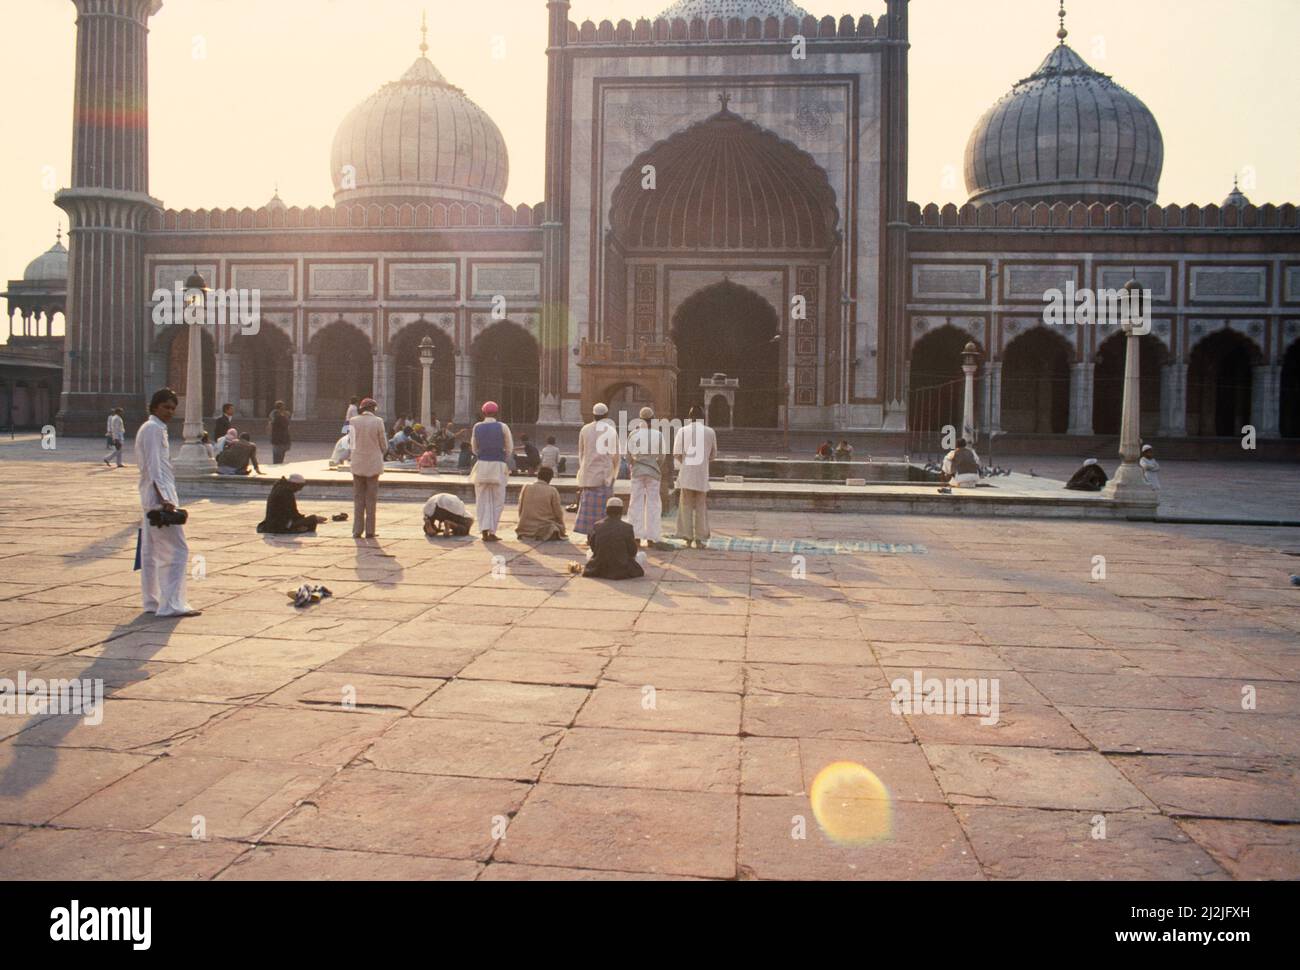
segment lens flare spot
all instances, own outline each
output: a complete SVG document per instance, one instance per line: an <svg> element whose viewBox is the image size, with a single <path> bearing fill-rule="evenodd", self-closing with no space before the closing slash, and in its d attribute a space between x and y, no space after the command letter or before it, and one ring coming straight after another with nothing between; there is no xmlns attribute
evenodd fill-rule
<svg viewBox="0 0 1300 970"><path fill-rule="evenodd" d="M823 833L835 843L846 846L864 846L887 840L892 836L892 802L887 787L869 770L856 762L840 761L828 765L819 772L811 784L810 797L813 814Z"/></svg>

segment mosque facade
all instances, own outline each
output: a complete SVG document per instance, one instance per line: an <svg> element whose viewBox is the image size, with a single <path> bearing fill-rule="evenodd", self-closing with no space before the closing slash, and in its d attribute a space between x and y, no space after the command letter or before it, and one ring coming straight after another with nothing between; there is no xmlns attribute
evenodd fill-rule
<svg viewBox="0 0 1300 970"><path fill-rule="evenodd" d="M966 147L967 204L941 207L907 201L908 0L886 0L878 16L816 17L790 0L678 0L653 19L573 23L567 0L549 0L545 198L532 206L505 203L509 166L505 140L492 119L430 61L425 43L407 72L360 103L341 120L329 160L336 190L333 206L217 209L167 207L148 194L147 26L162 0L78 0L73 184L55 199L71 219L60 423L66 431L99 430L109 407L138 408L151 389L168 383L183 393L190 333L204 341L206 415L226 401L259 416L284 399L299 422L337 425L351 395L373 394L387 415L419 411L419 342L434 342L433 405L440 416L469 421L479 400L497 398L510 422L556 428L578 425L594 398L680 413L724 377L731 393L710 399L710 421L724 426L891 433L951 424L962 348L972 341L980 354L980 426L1006 435L1115 434L1124 354L1117 327L1048 326L1042 312L1047 290L1115 289L1134 278L1151 293L1151 333L1142 339L1143 433L1168 437L1236 435L1250 423L1262 438L1300 435L1300 227L1294 205L1254 205L1237 189L1220 205L1159 205L1163 144L1157 120L1136 96L1090 66L1069 46L1064 25L1044 60L978 121ZM215 290L259 293L260 325L195 328L158 323L154 298L197 270Z"/></svg>

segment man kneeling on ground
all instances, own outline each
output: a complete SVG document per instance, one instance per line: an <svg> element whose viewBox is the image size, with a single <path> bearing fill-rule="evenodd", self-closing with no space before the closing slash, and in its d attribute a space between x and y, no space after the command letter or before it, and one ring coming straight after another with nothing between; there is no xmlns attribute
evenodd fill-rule
<svg viewBox="0 0 1300 970"><path fill-rule="evenodd" d="M1084 463L1071 477L1065 485L1065 489L1084 491L1101 491L1108 481L1107 476L1096 458L1089 458Z"/></svg>
<svg viewBox="0 0 1300 970"><path fill-rule="evenodd" d="M606 504L606 516L592 527L587 541L593 553L583 570L584 577L617 580L640 577L645 574L638 560L638 546L632 526L622 520L623 502L617 497L610 497Z"/></svg>
<svg viewBox="0 0 1300 970"><path fill-rule="evenodd" d="M548 541L566 538L563 509L558 490L550 483L554 475L550 468L543 466L537 470L537 480L524 486L519 499L518 523L516 533L518 538L537 541Z"/></svg>
<svg viewBox="0 0 1300 970"><path fill-rule="evenodd" d="M325 521L324 517L312 515L306 516L299 513L295 495L305 487L305 478L300 474L294 473L286 478L282 477L273 485L267 500L265 518L257 527L258 533L275 534L291 534L316 533L317 524Z"/></svg>
<svg viewBox="0 0 1300 970"><path fill-rule="evenodd" d="M468 536L473 521L461 499L449 493L436 493L426 502L423 508L425 534L430 537L447 536Z"/></svg>

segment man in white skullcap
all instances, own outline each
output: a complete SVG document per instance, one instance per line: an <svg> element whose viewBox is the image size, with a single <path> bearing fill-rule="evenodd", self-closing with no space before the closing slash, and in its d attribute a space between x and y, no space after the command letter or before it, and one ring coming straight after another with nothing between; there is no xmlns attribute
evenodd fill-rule
<svg viewBox="0 0 1300 970"><path fill-rule="evenodd" d="M622 520L623 501L616 497L610 497L607 501L605 517L594 525L587 540L593 554L582 571L584 577L617 580L644 577L644 571L638 559L638 549L632 526Z"/></svg>
<svg viewBox="0 0 1300 970"><path fill-rule="evenodd" d="M1153 445L1146 444L1141 448L1139 465L1142 471L1144 481L1155 490L1160 490L1159 465L1154 456Z"/></svg>
<svg viewBox="0 0 1300 970"><path fill-rule="evenodd" d="M627 454L630 467L631 487L628 518L639 543L643 541L658 547L662 536L662 503L660 490L664 464L668 456L662 432L653 426L654 410L647 406L640 410L639 419L633 422L627 444Z"/></svg>
<svg viewBox="0 0 1300 970"><path fill-rule="evenodd" d="M325 521L324 517L312 515L303 516L297 507L296 496L305 486L305 477L295 472L286 478L282 476L273 486L267 500L264 520L257 527L258 533L275 534L291 534L314 533L318 524Z"/></svg>
<svg viewBox="0 0 1300 970"><path fill-rule="evenodd" d="M573 532L589 535L593 527L604 516L607 501L613 493L613 487L619 468L618 430L608 418L608 407L603 403L596 403L592 409L593 419L580 430L578 442L578 461L577 484L581 490L577 519Z"/></svg>

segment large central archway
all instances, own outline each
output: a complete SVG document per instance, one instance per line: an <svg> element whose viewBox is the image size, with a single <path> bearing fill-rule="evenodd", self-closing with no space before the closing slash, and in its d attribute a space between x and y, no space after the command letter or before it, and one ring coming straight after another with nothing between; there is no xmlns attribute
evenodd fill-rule
<svg viewBox="0 0 1300 970"><path fill-rule="evenodd" d="M728 109L725 102L721 111L667 137L636 157L610 196L609 227L604 250L603 340L624 348L674 341L677 349L679 408L702 402L699 380L719 372L741 381L733 418L736 427L775 427L786 402L812 408L839 397L838 367L827 368L828 349L840 346L840 216L836 195L825 171L809 153ZM784 311L784 300L798 301L799 313ZM747 286L726 282L728 276L742 278Z"/></svg>
<svg viewBox="0 0 1300 970"><path fill-rule="evenodd" d="M740 381L732 421L736 427L776 427L784 382L780 370L779 322L775 311L767 301L745 287L726 281L703 289L684 302L673 318L671 335L677 347L679 372L678 387L678 414L693 405L704 405L700 380L721 372Z"/></svg>

